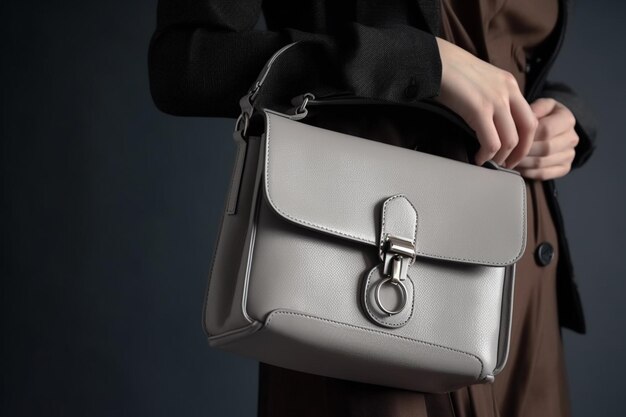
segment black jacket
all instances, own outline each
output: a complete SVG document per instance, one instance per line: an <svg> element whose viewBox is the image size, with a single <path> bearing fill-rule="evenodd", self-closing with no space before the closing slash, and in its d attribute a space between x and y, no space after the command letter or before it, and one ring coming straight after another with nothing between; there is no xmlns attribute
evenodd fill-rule
<svg viewBox="0 0 626 417"><path fill-rule="evenodd" d="M409 103L438 95L441 82L441 62L435 38L440 29L440 0L357 0L349 2L333 0L158 0L157 26L150 43L149 56L150 87L153 99L159 109L169 114L185 116L235 117L239 114L238 100L247 92L265 63L273 53L286 44L298 41L299 53L290 53L275 73L281 73L287 90L285 98L312 91L317 97L342 93L396 102ZM554 97L571 109L577 118L576 130L581 137L573 167L581 166L592 152L595 130L590 114L568 86L546 82L546 75L561 45L568 15L565 0L560 0L562 5L557 28L529 62L525 95L529 101L542 97ZM560 239L558 274L559 308L561 325L583 333L585 326L553 181L546 181L545 187ZM266 20L268 30L255 30L262 12Z"/></svg>

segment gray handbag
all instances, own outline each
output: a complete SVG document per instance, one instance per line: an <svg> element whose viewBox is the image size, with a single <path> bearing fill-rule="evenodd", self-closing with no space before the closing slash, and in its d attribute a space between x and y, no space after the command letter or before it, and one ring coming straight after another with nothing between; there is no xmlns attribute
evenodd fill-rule
<svg viewBox="0 0 626 417"><path fill-rule="evenodd" d="M505 365L509 346L515 267L524 251L526 239L526 206L524 181L518 174L491 164L481 167L309 125L301 121L306 115L306 98L294 116L266 109L257 110L253 104L274 61L293 44L276 53L266 66L249 94L241 100L242 112L234 135L238 149L208 284L204 322L210 345L267 363L309 373L424 392L444 392L475 383L492 381ZM251 113L263 118L264 132L259 135L246 134Z"/></svg>

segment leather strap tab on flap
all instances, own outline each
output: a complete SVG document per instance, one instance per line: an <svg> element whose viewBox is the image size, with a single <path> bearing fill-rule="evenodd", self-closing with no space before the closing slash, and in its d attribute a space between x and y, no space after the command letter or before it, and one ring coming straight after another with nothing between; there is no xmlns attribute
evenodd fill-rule
<svg viewBox="0 0 626 417"><path fill-rule="evenodd" d="M379 241L379 252L382 256L383 246L387 236L392 236L410 241L415 248L416 243L417 225L418 214L415 208L411 202L404 195L400 194L391 197L386 200L383 205L382 212L381 229Z"/></svg>
<svg viewBox="0 0 626 417"><path fill-rule="evenodd" d="M380 258L383 262L383 271L384 275L390 277L392 283L397 284L408 276L408 269L415 259L416 253L417 213L416 209L404 195L397 195L387 199L383 205L381 225L381 234L379 240L379 254Z"/></svg>

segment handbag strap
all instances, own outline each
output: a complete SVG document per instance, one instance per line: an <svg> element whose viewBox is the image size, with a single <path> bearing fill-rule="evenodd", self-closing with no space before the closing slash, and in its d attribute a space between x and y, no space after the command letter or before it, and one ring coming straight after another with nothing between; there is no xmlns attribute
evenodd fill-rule
<svg viewBox="0 0 626 417"><path fill-rule="evenodd" d="M478 142L475 132L459 115L447 107L431 99L420 100L412 103L401 103L362 97L341 95L333 98L318 99L311 93L306 93L292 98L291 103L294 110L293 115L278 111L284 116L294 120L300 120L308 115L308 106L354 105L356 110L360 106L369 106L373 105L391 108L395 106L429 111L441 116L461 129ZM246 151L248 128L254 115L262 113L263 100L258 100L262 96L270 96L265 91L268 77L276 62L301 41L297 41L284 46L274 53L266 63L248 92L239 101L241 112L237 119L233 136L238 148L234 181L239 182L241 177ZM501 167L493 161L489 161L483 165L488 168L519 174L518 172ZM234 195L229 201L228 208L228 213L235 213L238 196Z"/></svg>
<svg viewBox="0 0 626 417"><path fill-rule="evenodd" d="M286 52L300 41L297 41L284 46L274 53L266 63L253 84L246 94L239 101L241 112L235 124L235 131L240 131L242 139L245 139L247 134L247 130L253 115L258 110L258 99L262 91L268 76L272 67L280 57L284 55ZM296 119L300 119L304 116L290 116Z"/></svg>
<svg viewBox="0 0 626 417"><path fill-rule="evenodd" d="M319 108L338 105L347 105L354 106L357 111L360 106L379 106L387 108L400 107L429 111L438 115L456 125L472 137L476 138L474 130L456 113L447 107L432 99L425 99L410 103L403 103L373 99L365 97L342 95L319 99L309 92L291 98L293 113L284 115L295 120L300 120L308 115L308 106ZM297 41L284 46L274 53L266 63L249 90L239 101L241 112L237 120L235 130L241 131L241 136L245 139L250 121L255 113L261 110L258 97L270 95L264 91L265 83L275 63L300 41Z"/></svg>
<svg viewBox="0 0 626 417"><path fill-rule="evenodd" d="M264 67L248 92L239 101L241 112L236 121L233 136L237 148L231 180L231 185L226 204L226 213L230 215L235 214L237 210L245 162L248 146L248 129L254 115L259 112L257 101L273 64L277 61L279 57L292 47L299 42L294 42L283 47L273 54ZM295 119L299 119L303 117L289 116Z"/></svg>

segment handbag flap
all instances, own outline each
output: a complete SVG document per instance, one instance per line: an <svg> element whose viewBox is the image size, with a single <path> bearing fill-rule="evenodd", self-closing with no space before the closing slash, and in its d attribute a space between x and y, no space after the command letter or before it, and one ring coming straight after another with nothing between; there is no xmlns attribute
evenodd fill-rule
<svg viewBox="0 0 626 417"><path fill-rule="evenodd" d="M417 210L416 256L466 263L495 266L510 265L518 260L524 252L526 239L526 201L524 180L517 174L472 165L379 142L311 126L266 110L266 126L263 182L267 201L277 213L287 220L317 231L371 245L377 245L380 231L380 212L383 202L391 196L403 194Z"/></svg>

